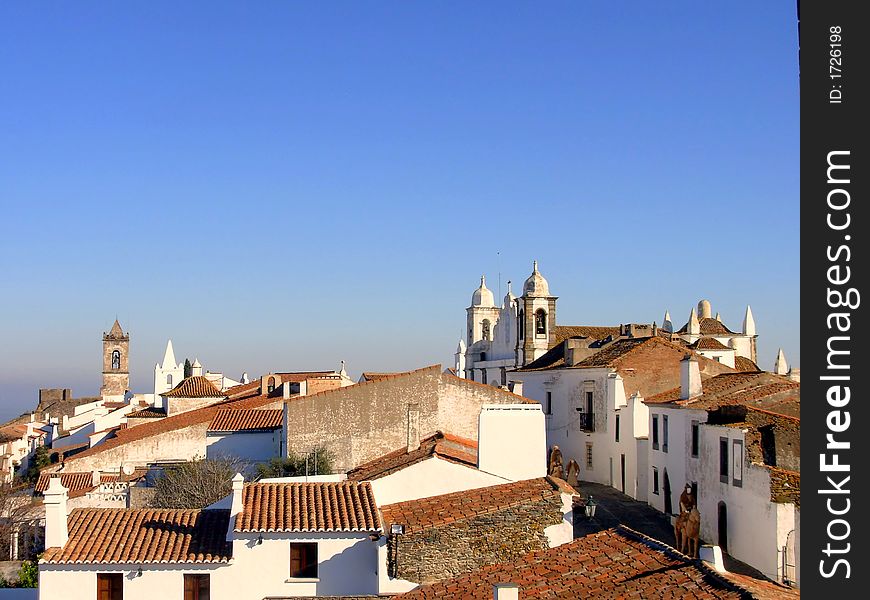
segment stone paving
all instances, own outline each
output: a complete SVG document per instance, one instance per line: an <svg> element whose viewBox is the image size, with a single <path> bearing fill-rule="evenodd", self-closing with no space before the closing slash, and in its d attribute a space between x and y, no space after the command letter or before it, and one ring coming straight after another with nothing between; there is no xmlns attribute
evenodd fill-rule
<svg viewBox="0 0 870 600"><path fill-rule="evenodd" d="M671 546L675 545L673 527L666 516L646 503L638 501L606 485L582 481L579 486L580 494L584 501L591 495L597 506L594 519L587 518L582 507L575 508L574 518L574 534L575 538L623 524L628 527ZM758 578L765 578L760 572L746 564L734 559L727 554L723 554L726 570Z"/></svg>

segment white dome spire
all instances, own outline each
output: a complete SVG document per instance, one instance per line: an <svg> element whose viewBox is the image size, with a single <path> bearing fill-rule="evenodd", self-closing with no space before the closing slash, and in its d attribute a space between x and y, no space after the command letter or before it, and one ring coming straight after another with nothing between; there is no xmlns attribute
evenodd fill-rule
<svg viewBox="0 0 870 600"><path fill-rule="evenodd" d="M493 293L486 287L485 280L485 275L482 275L480 286L474 293L472 299L472 306L477 307L493 307L495 306Z"/></svg>
<svg viewBox="0 0 870 600"><path fill-rule="evenodd" d="M538 270L538 264L536 260L533 263L533 272L527 279L524 284L523 291L524 296L531 297L544 297L549 296L548 282L541 274Z"/></svg>

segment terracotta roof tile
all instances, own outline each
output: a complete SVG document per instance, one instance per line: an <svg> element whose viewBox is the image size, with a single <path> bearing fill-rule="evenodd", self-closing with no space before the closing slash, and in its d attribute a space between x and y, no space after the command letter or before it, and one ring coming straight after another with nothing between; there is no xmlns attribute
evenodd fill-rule
<svg viewBox="0 0 870 600"><path fill-rule="evenodd" d="M518 584L521 599L627 598L659 598L700 600L754 598L765 600L776 598L799 598L799 592L765 580L719 574L703 563L693 560L671 548L623 526L584 536L562 546L530 553L516 561L488 566L456 578L422 586L395 597L404 600L427 600L437 598L490 600L496 583L511 582Z"/></svg>
<svg viewBox="0 0 870 600"><path fill-rule="evenodd" d="M554 342L550 347L560 344L566 339L573 337L588 337L596 340L600 340L609 336L618 337L621 329L617 326L613 327L605 326L571 326L557 325L553 327L554 333Z"/></svg>
<svg viewBox="0 0 870 600"><path fill-rule="evenodd" d="M671 403L675 405L701 410L714 410L723 406L736 405L765 410L776 414L799 417L800 413L800 384L769 372L740 372L723 374L703 380L701 396L688 400L680 400L680 388L675 388L647 398L645 402L649 404Z"/></svg>
<svg viewBox="0 0 870 600"><path fill-rule="evenodd" d="M347 472L347 479L355 481L373 480L386 476L429 458L435 456L454 462L477 468L477 442L449 434L445 434L440 431L420 441L420 448L410 452L403 448L374 459Z"/></svg>
<svg viewBox="0 0 870 600"><path fill-rule="evenodd" d="M236 518L234 529L239 532L324 531L372 531L381 529L377 508L370 484L366 482L333 482L253 483L245 485L243 492L243 510Z"/></svg>
<svg viewBox="0 0 870 600"><path fill-rule="evenodd" d="M400 373L394 372L362 372L362 378L366 381L373 381L390 377Z"/></svg>
<svg viewBox="0 0 870 600"><path fill-rule="evenodd" d="M188 411L161 419L152 419L136 426L118 431L116 436L71 457L67 460L71 464L80 457L90 456L119 446L128 443L144 439L148 437L188 427L202 423L210 423L219 410L228 408L237 409L249 409L260 408L281 400L266 396L258 395L254 396L244 396L215 403L205 407Z"/></svg>
<svg viewBox="0 0 870 600"><path fill-rule="evenodd" d="M68 489L68 496L71 498L83 496L97 488L93 483L93 472L41 472L34 488L34 494L41 494L47 489L51 478L59 477L63 486ZM136 469L130 475L124 474L123 476L118 473L100 473L100 483L105 483L122 481L126 482L141 479L147 474L147 469Z"/></svg>
<svg viewBox="0 0 870 600"><path fill-rule="evenodd" d="M387 525L396 523L405 525L406 534L495 512L536 499L545 499L560 496L562 483L546 477L463 491L391 504L381 507L383 522Z"/></svg>
<svg viewBox="0 0 870 600"><path fill-rule="evenodd" d="M48 548L42 556L41 563L98 563L102 564L193 563L225 563L231 558L232 546L225 540L229 519L229 510L151 509L74 509L68 519L69 541L61 548Z"/></svg>
<svg viewBox="0 0 870 600"><path fill-rule="evenodd" d="M223 409L218 411L208 428L208 432L247 431L258 431L279 429L282 425L284 412L280 409Z"/></svg>
<svg viewBox="0 0 870 600"><path fill-rule="evenodd" d="M160 395L166 397L191 398L224 398L226 394L217 389L212 382L208 380L205 376L193 376L185 379L181 382L173 389Z"/></svg>
<svg viewBox="0 0 870 600"><path fill-rule="evenodd" d="M761 371L757 364L750 359L739 355L735 357L735 370L742 372L757 372Z"/></svg>
<svg viewBox="0 0 870 600"><path fill-rule="evenodd" d="M720 321L714 318L706 317L699 320L700 331L701 335L734 335L738 333L730 330ZM682 334L688 333L688 321L677 333Z"/></svg>
<svg viewBox="0 0 870 600"><path fill-rule="evenodd" d="M166 411L162 408L149 407L135 412L128 413L127 418L162 418L166 417Z"/></svg>
<svg viewBox="0 0 870 600"><path fill-rule="evenodd" d="M690 344L689 343L688 347L695 350L733 350L716 339L717 338L710 337L703 337Z"/></svg>

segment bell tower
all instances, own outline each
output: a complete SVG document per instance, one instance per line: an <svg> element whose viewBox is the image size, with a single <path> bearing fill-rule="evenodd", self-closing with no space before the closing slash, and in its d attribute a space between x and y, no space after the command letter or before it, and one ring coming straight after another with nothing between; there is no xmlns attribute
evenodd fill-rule
<svg viewBox="0 0 870 600"><path fill-rule="evenodd" d="M102 383L100 394L104 401L122 401L125 394L129 389L129 370L128 366L129 354L129 333L124 333L117 318L110 331L103 334L103 362Z"/></svg>

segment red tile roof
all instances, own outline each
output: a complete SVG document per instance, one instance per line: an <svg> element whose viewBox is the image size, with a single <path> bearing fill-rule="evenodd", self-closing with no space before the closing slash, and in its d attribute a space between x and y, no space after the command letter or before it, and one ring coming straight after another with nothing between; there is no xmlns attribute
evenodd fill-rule
<svg viewBox="0 0 870 600"><path fill-rule="evenodd" d="M722 406L736 405L765 410L770 412L800 418L800 384L769 372L742 372L723 374L704 380L702 384L702 395L688 400L680 400L680 387L654 395L644 401L648 404L670 403L674 405L701 410L714 410Z"/></svg>
<svg viewBox="0 0 870 600"><path fill-rule="evenodd" d="M166 411L162 408L149 407L135 412L128 413L127 418L162 418L166 417Z"/></svg>
<svg viewBox="0 0 870 600"><path fill-rule="evenodd" d="M757 364L748 358L739 355L735 357L735 370L742 372L757 372L761 371Z"/></svg>
<svg viewBox="0 0 870 600"><path fill-rule="evenodd" d="M588 337L596 340L600 340L609 336L618 337L621 329L617 326L613 327L605 326L572 326L556 325L554 328L554 341L551 347L560 344L566 339L573 337Z"/></svg>
<svg viewBox="0 0 870 600"><path fill-rule="evenodd" d="M404 524L406 533L414 532L500 511L506 508L526 503L530 501L559 497L562 491L571 492L566 483L546 477L463 491L386 505L381 507L383 521L386 525L395 524Z"/></svg>
<svg viewBox="0 0 870 600"><path fill-rule="evenodd" d="M173 389L160 395L166 397L189 398L225 398L226 394L217 389L212 382L203 376L193 376L185 379L181 382Z"/></svg>
<svg viewBox="0 0 870 600"><path fill-rule="evenodd" d="M366 381L372 381L386 378L400 373L396 372L362 372L362 378Z"/></svg>
<svg viewBox="0 0 870 600"><path fill-rule="evenodd" d="M699 319L700 331L701 335L734 335L738 333L730 330L720 321L714 318L708 318ZM688 333L688 321L677 333L682 334Z"/></svg>
<svg viewBox="0 0 870 600"><path fill-rule="evenodd" d="M733 350L716 339L717 338L710 337L703 337L688 345L689 348L697 350Z"/></svg>
<svg viewBox="0 0 870 600"><path fill-rule="evenodd" d="M51 478L59 477L63 486L68 489L68 496L72 498L83 496L97 487L93 485L93 472L70 472L66 471L61 473L55 472L41 472L34 488L34 494L42 494L48 487ZM146 475L148 469L135 469L132 474L106 473L100 473L100 483L105 483L122 481L126 482L140 479Z"/></svg>
<svg viewBox="0 0 870 600"><path fill-rule="evenodd" d="M228 408L237 409L247 409L260 408L281 400L265 396L245 396L216 403L208 406L174 415L161 419L152 419L136 426L118 431L116 436L71 457L66 461L71 465L77 458L89 456L112 449L124 444L144 439L156 435L184 428L203 423L210 423L219 410Z"/></svg>
<svg viewBox="0 0 870 600"><path fill-rule="evenodd" d="M254 483L245 485L243 492L243 511L235 518L234 530L240 532L373 531L381 529L376 503L369 482L332 482Z"/></svg>
<svg viewBox="0 0 870 600"><path fill-rule="evenodd" d="M208 428L208 432L249 431L258 431L279 429L282 425L283 413L282 409L223 409L218 411Z"/></svg>
<svg viewBox="0 0 870 600"><path fill-rule="evenodd" d="M440 432L421 440L419 448L410 452L403 448L374 459L347 472L347 479L355 481L373 480L386 476L429 458L438 457L453 462L473 467L477 467L477 442L448 434Z"/></svg>
<svg viewBox="0 0 870 600"><path fill-rule="evenodd" d="M232 545L225 540L229 519L229 510L156 509L74 509L68 519L69 541L61 548L47 548L40 563L64 564L69 563L129 564L168 563L223 563L231 559Z"/></svg>
<svg viewBox="0 0 870 600"><path fill-rule="evenodd" d="M798 591L764 580L720 574L703 563L693 560L669 547L623 526L616 528L591 534L554 548L532 552L514 562L491 565L456 578L422 586L394 598L405 600L427 600L436 598L491 600L495 583L513 582L519 585L521 599L631 598L694 599L701 600L754 598L763 600L800 598Z"/></svg>

